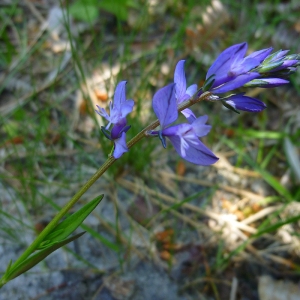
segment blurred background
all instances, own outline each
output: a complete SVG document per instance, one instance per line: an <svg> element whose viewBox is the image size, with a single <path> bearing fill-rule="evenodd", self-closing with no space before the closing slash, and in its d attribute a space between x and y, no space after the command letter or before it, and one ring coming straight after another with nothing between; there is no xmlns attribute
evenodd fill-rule
<svg viewBox="0 0 300 300"><path fill-rule="evenodd" d="M258 114L245 113L235 114L217 103L202 103L192 109L199 115L208 115L212 130L203 141L221 159L215 165L208 167L195 166L180 159L171 145L165 151L157 139L144 139L123 156L82 198L73 211L103 192L106 196L81 228L88 233L73 243L55 252L32 270L9 283L1 290L0 299L231 299L296 299L299 293L300 247L300 155L300 74L298 70L287 86L266 90L260 88L240 90L265 102L269 108ZM0 0L0 260L2 273L11 259L15 260L57 212L94 173L105 160L113 145L99 131L104 121L95 112L96 105L107 108L113 97L115 86L120 80L127 80L127 98L135 100L135 108L127 122L132 126L128 134L128 140L155 119L151 106L152 95L161 87L172 81L177 60L184 59L188 84L203 84L207 70L222 50L234 44L248 42L248 53L265 48L290 49L290 53L300 53L300 2L295 0L286 1L156 0L79 0L69 1L23 0Z"/></svg>

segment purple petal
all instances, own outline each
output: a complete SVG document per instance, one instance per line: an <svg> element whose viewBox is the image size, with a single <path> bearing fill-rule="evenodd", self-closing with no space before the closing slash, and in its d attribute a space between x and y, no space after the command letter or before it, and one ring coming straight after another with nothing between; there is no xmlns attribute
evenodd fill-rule
<svg viewBox="0 0 300 300"><path fill-rule="evenodd" d="M186 123L172 126L163 130L162 133L164 136L168 137L177 152L181 157L190 162L195 164L202 165L209 165L215 163L218 159L198 138L193 130L193 126L189 124ZM206 118L205 117L201 119L200 118L199 123L203 124Z"/></svg>
<svg viewBox="0 0 300 300"><path fill-rule="evenodd" d="M183 159L192 163L199 165L207 166L208 165L214 164L218 159L211 150L206 147L199 139L197 143L197 144L187 142L185 146L182 145L182 139L178 136L170 136L168 137L176 151Z"/></svg>
<svg viewBox="0 0 300 300"><path fill-rule="evenodd" d="M176 84L175 89L176 96L178 100L178 101L185 95L186 91L186 80L184 68L185 60L180 60L177 64L175 69L174 76L174 83Z"/></svg>
<svg viewBox="0 0 300 300"><path fill-rule="evenodd" d="M196 93L198 88L197 85L198 84L194 84L190 86L189 86L186 91L186 95L187 94L191 97Z"/></svg>
<svg viewBox="0 0 300 300"><path fill-rule="evenodd" d="M270 88L279 86L290 83L289 82L289 81L284 79L278 78L262 78L260 79L255 79L246 84L246 87L253 87Z"/></svg>
<svg viewBox="0 0 300 300"><path fill-rule="evenodd" d="M132 112L134 104L134 102L131 98L130 100L127 100L121 103L120 109L121 111L121 117L124 118L130 113Z"/></svg>
<svg viewBox="0 0 300 300"><path fill-rule="evenodd" d="M168 125L175 121L178 117L178 114L176 101L175 97L174 88L175 84L174 83L166 86L158 90L155 94L152 101L153 109L156 115L160 122L161 128L163 129Z"/></svg>
<svg viewBox="0 0 300 300"><path fill-rule="evenodd" d="M247 111L250 112L259 112L265 109L266 107L265 103L257 99L246 96L245 96L242 94L239 94L231 96L226 100L226 104L227 103L237 110Z"/></svg>
<svg viewBox="0 0 300 300"><path fill-rule="evenodd" d="M187 123L182 123L184 124L180 124L172 126L171 126L162 130L162 135L167 136L167 137L175 135L182 136L188 132L193 130L191 125Z"/></svg>
<svg viewBox="0 0 300 300"><path fill-rule="evenodd" d="M192 123L193 120L197 118L195 116L191 109L187 108L181 111L181 112L185 117L188 121L190 123Z"/></svg>
<svg viewBox="0 0 300 300"><path fill-rule="evenodd" d="M126 134L127 133L123 132L120 138L115 140L114 143L114 150L113 154L114 158L118 159L119 158L126 152L128 152L128 148L126 144Z"/></svg>
<svg viewBox="0 0 300 300"><path fill-rule="evenodd" d="M105 110L106 109L102 108L98 105L96 105L98 109L99 110L95 110L97 114L98 113L100 116L104 117L107 121L110 121L110 117L109 116Z"/></svg>
<svg viewBox="0 0 300 300"><path fill-rule="evenodd" d="M122 118L124 119L120 119L119 122L114 125L111 131L111 138L114 140L119 139L121 135L124 130L124 128L126 128L127 123L126 118Z"/></svg>
<svg viewBox="0 0 300 300"><path fill-rule="evenodd" d="M243 43L235 45L234 45L228 48L221 53L209 69L207 73L206 78L207 79L212 75L216 75L216 79L220 74L226 74L230 68L230 67L235 61L242 60L246 53L247 49L247 43Z"/></svg>
<svg viewBox="0 0 300 300"><path fill-rule="evenodd" d="M126 85L126 81L123 81L119 82L115 90L114 98L113 103L114 109L118 109L119 110L121 106L121 103L125 101L126 99L126 93L125 89Z"/></svg>
<svg viewBox="0 0 300 300"><path fill-rule="evenodd" d="M242 86L248 82L260 76L260 74L259 73L251 72L252 73L243 74L228 82L220 86L213 89L212 92L217 94L220 93L224 93L238 88Z"/></svg>
<svg viewBox="0 0 300 300"><path fill-rule="evenodd" d="M246 58L254 58L260 62L261 62L272 52L273 48L271 47L269 48L257 51L254 52L247 56Z"/></svg>
<svg viewBox="0 0 300 300"><path fill-rule="evenodd" d="M277 60L278 60L286 55L290 50L281 50L279 51L278 51L276 55L273 57L272 56L271 62L273 62Z"/></svg>
<svg viewBox="0 0 300 300"><path fill-rule="evenodd" d="M210 131L212 126L204 124L207 122L208 118L206 115L204 116L202 116L194 120L191 125L192 125L193 129L193 130L197 136L197 137L201 137L206 136Z"/></svg>
<svg viewBox="0 0 300 300"><path fill-rule="evenodd" d="M238 62L235 66L234 64L228 73L232 76L238 76L241 74L246 73L252 69L253 69L259 65L260 63L259 61L253 58L246 57L242 62Z"/></svg>
<svg viewBox="0 0 300 300"><path fill-rule="evenodd" d="M291 67L292 67L298 63L298 60L286 60L288 61L284 61L282 65L278 66L278 67L271 70L271 72L273 72L284 69Z"/></svg>

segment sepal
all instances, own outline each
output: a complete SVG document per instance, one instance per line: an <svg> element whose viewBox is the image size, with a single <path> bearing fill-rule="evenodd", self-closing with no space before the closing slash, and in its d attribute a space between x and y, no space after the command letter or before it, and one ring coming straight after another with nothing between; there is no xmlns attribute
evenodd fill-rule
<svg viewBox="0 0 300 300"><path fill-rule="evenodd" d="M227 101L221 100L221 102L223 105L224 106L230 110L238 114L239 114L241 113L232 106L230 105L226 102Z"/></svg>

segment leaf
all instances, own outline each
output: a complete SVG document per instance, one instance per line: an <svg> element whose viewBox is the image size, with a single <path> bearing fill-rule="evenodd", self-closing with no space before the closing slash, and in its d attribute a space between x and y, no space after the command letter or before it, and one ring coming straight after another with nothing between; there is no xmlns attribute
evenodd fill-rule
<svg viewBox="0 0 300 300"><path fill-rule="evenodd" d="M123 0L113 0L115 1L107 0L103 0L98 2L98 7L102 8L104 10L113 14L118 18L123 21L126 21L128 17L128 6L130 5L129 1Z"/></svg>
<svg viewBox="0 0 300 300"><path fill-rule="evenodd" d="M12 268L8 269L8 272L2 277L7 281L11 280L13 279L27 271L36 265L50 254L56 250L82 236L85 232L83 232L74 236L56 243L46 248L31 256L16 266Z"/></svg>
<svg viewBox="0 0 300 300"><path fill-rule="evenodd" d="M38 249L42 249L49 246L49 242L51 245L56 242L63 240L68 237L71 233L75 231L78 227L86 218L96 207L100 202L102 199L104 195L100 195L85 205L79 210L73 214L68 217L54 228L52 232L47 235L44 240L40 245Z"/></svg>
<svg viewBox="0 0 300 300"><path fill-rule="evenodd" d="M90 1L83 0L79 0L72 4L69 9L69 13L75 18L79 20L85 21L91 23L92 23L96 20L98 16L98 12L97 1L89 0Z"/></svg>
<svg viewBox="0 0 300 300"><path fill-rule="evenodd" d="M113 14L121 20L125 20L124 21L127 19L128 11L125 5L118 5L118 4L111 2L104 2L99 5L102 8L108 12L112 13Z"/></svg>

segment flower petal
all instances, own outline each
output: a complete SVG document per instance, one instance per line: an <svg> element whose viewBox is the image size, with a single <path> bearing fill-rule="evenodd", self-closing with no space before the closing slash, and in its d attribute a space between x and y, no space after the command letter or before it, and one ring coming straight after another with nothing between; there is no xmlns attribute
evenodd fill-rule
<svg viewBox="0 0 300 300"><path fill-rule="evenodd" d="M242 60L246 53L247 49L247 43L243 43L235 45L234 45L224 50L218 57L209 69L206 76L206 79L213 75L216 75L216 78L223 74L225 74L229 71L230 67L234 62L238 60Z"/></svg>
<svg viewBox="0 0 300 300"><path fill-rule="evenodd" d="M230 75L233 76L238 76L244 73L246 73L252 69L253 69L259 65L260 63L259 61L253 58L245 58L244 60L232 66L229 72Z"/></svg>
<svg viewBox="0 0 300 300"><path fill-rule="evenodd" d="M184 68L185 60L180 60L177 64L175 69L174 76L174 83L176 84L175 89L176 97L178 102L180 103L181 98L185 95L186 91L186 80Z"/></svg>
<svg viewBox="0 0 300 300"><path fill-rule="evenodd" d="M121 103L125 101L126 99L126 89L125 91L126 83L128 82L124 81L120 81L122 82L119 82L115 90L114 98L113 103L114 109L118 109L118 111L121 107Z"/></svg>
<svg viewBox="0 0 300 300"><path fill-rule="evenodd" d="M186 95L187 94L191 97L196 93L198 88L197 85L198 84L194 84L190 86L189 86L186 91Z"/></svg>
<svg viewBox="0 0 300 300"><path fill-rule="evenodd" d="M128 152L128 148L126 142L126 134L127 133L123 132L120 138L115 140L114 143L114 150L113 154L114 158L118 159L119 158L126 152Z"/></svg>
<svg viewBox="0 0 300 300"><path fill-rule="evenodd" d="M259 77L260 75L259 73L251 72L252 73L243 74L228 82L224 84L213 89L212 88L212 92L217 94L220 93L224 93L238 88L242 86L248 82L254 79Z"/></svg>
<svg viewBox="0 0 300 300"><path fill-rule="evenodd" d="M299 60L287 60L283 62L282 65L279 66L271 70L271 72L273 72L288 68L292 67L296 65L297 65L298 61Z"/></svg>
<svg viewBox="0 0 300 300"><path fill-rule="evenodd" d="M178 114L174 88L175 84L174 83L166 86L158 90L155 94L152 101L153 109L156 115L160 122L161 128L163 129L168 125L175 121L178 117Z"/></svg>
<svg viewBox="0 0 300 300"><path fill-rule="evenodd" d="M253 87L270 88L279 86L290 83L289 82L289 81L284 79L278 78L261 78L259 79L255 79L249 82L245 85L243 86L248 87Z"/></svg>
<svg viewBox="0 0 300 300"><path fill-rule="evenodd" d="M273 48L271 47L266 49L256 51L247 56L246 58L254 58L260 62L261 62L272 52Z"/></svg>
<svg viewBox="0 0 300 300"><path fill-rule="evenodd" d="M114 125L111 131L111 138L114 140L120 138L121 134L125 131L123 130L126 129L128 130L129 128L127 129L128 126L126 126L127 124L126 118L122 118L124 119L120 119L119 122Z"/></svg>
<svg viewBox="0 0 300 300"><path fill-rule="evenodd" d="M197 143L197 144L187 142L187 144L184 148L182 145L182 139L178 136L173 135L175 136L170 136L168 137L173 146L178 154L185 160L198 165L202 165L205 166L210 165L215 163L218 159L211 150L206 147L199 139Z"/></svg>
<svg viewBox="0 0 300 300"><path fill-rule="evenodd" d="M229 98L225 100L227 104L231 105L231 106L237 110L239 110L251 112L259 112L265 109L266 107L265 103L257 99L246 96L245 96L242 94L239 94L231 96Z"/></svg>
<svg viewBox="0 0 300 300"><path fill-rule="evenodd" d="M193 120L197 118L196 117L192 111L191 109L187 108L181 111L181 112L185 117L187 119L189 123L192 123Z"/></svg>
<svg viewBox="0 0 300 300"><path fill-rule="evenodd" d="M110 121L110 117L109 116L105 110L106 109L102 108L98 105L96 105L98 109L99 110L95 110L97 114L98 114L103 117L108 121Z"/></svg>
<svg viewBox="0 0 300 300"><path fill-rule="evenodd" d="M209 125L204 124L207 122L208 118L208 116L204 115L194 120L191 124L193 128L193 130L197 136L198 137L202 137L207 135L210 131L212 127Z"/></svg>
<svg viewBox="0 0 300 300"><path fill-rule="evenodd" d="M121 111L121 117L124 118L130 113L132 112L134 104L134 102L131 98L130 100L127 100L121 103L120 109Z"/></svg>

